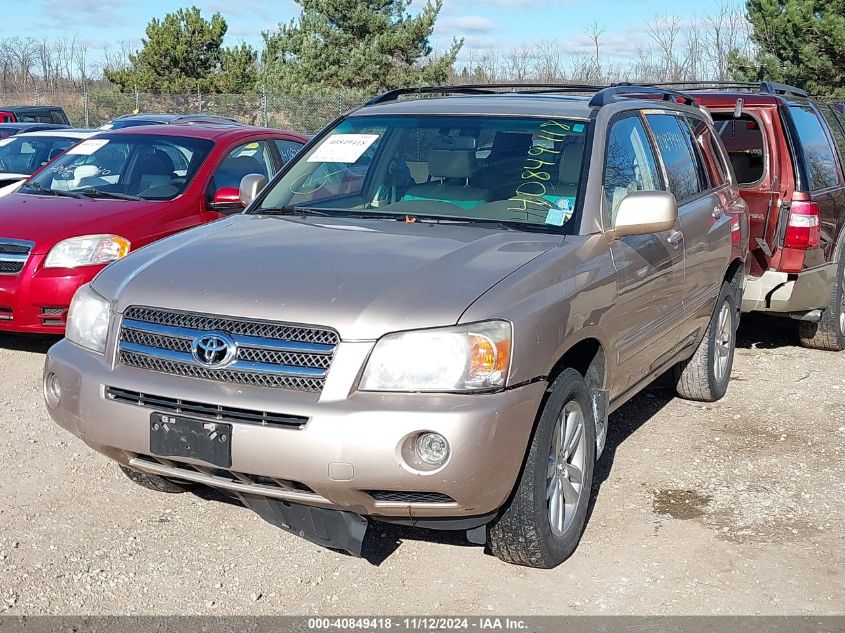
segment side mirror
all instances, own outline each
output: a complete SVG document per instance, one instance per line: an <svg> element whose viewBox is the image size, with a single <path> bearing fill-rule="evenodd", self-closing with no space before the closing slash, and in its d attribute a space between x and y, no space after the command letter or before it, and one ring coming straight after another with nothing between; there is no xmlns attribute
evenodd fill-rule
<svg viewBox="0 0 845 633"><path fill-rule="evenodd" d="M239 191L236 187L221 187L216 192L211 202L207 204L208 209L222 213L230 213L239 212L243 210L240 200Z"/></svg>
<svg viewBox="0 0 845 633"><path fill-rule="evenodd" d="M248 174L241 179L239 190L239 199L240 203L243 207L247 207L255 200L259 193L267 184L267 180L263 175L257 174Z"/></svg>
<svg viewBox="0 0 845 633"><path fill-rule="evenodd" d="M611 232L614 238L630 235L638 235L655 233L673 229L678 219L678 211L676 199L672 193L663 191L635 191L627 194L619 204L614 227Z"/></svg>

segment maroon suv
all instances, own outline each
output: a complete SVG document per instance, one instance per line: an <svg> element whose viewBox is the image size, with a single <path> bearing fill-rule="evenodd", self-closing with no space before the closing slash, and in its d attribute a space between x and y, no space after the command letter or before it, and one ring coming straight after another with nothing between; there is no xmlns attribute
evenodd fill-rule
<svg viewBox="0 0 845 633"><path fill-rule="evenodd" d="M100 134L79 143L29 179L18 192L0 198L0 331L61 334L64 330L66 313L76 289L90 280L109 263L142 246L175 233L243 210L237 189L245 175L257 174L269 180L308 141L306 137L282 131L232 124L207 124L163 125L130 128Z"/></svg>
<svg viewBox="0 0 845 633"><path fill-rule="evenodd" d="M762 311L800 319L800 342L808 347L838 351L845 348L845 196L845 117L828 106L811 101L806 92L794 87L766 82L762 84L724 84L702 87L694 92L698 102L710 110L731 161L744 198L749 207L751 264L742 306L744 311Z"/></svg>

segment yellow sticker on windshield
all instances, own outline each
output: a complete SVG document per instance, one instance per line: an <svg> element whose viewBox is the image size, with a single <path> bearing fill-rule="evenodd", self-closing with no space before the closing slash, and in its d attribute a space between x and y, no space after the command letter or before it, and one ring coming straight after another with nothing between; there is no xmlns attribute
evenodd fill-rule
<svg viewBox="0 0 845 633"><path fill-rule="evenodd" d="M255 150L259 148L259 143L257 142L251 142L253 143L249 143L244 146L244 149Z"/></svg>

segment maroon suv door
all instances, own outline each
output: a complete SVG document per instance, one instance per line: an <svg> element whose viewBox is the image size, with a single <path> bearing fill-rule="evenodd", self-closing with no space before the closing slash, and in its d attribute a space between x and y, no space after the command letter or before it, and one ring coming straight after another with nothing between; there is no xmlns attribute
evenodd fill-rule
<svg viewBox="0 0 845 633"><path fill-rule="evenodd" d="M748 213L750 234L749 247L751 258L750 276L757 277L770 268L769 263L777 247L777 212L780 196L792 194L782 190L781 183L789 180L782 177L781 170L789 165L782 165L780 158L783 143L777 142L784 137L776 106L745 106L741 117L735 119L733 110L711 110L716 130L719 134L732 166L742 196L748 207Z"/></svg>

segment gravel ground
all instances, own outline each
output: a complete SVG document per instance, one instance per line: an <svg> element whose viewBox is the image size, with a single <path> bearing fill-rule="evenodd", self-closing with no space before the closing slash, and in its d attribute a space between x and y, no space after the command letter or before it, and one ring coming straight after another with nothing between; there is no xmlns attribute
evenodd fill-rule
<svg viewBox="0 0 845 633"><path fill-rule="evenodd" d="M276 529L248 511L207 494L160 495L133 485L113 464L52 423L41 404L40 372L49 340L0 335L0 536L0 614L426 614L845 614L845 355L799 349L793 323L746 317L728 396L715 406L684 402L656 385L612 416L608 449L598 469L597 500L580 548L568 562L548 572L505 565L457 535L375 525L365 546L369 561L330 552Z"/></svg>

